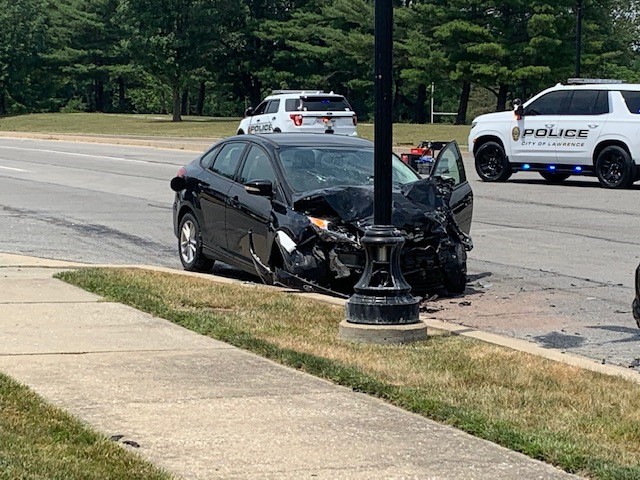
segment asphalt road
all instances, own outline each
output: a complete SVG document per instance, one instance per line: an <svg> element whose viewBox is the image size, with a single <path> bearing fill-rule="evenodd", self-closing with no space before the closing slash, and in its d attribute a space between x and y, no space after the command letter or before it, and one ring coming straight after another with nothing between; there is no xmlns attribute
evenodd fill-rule
<svg viewBox="0 0 640 480"><path fill-rule="evenodd" d="M472 236L476 245L469 258L470 284L464 297L440 299L425 306L428 316L535 341L543 345L605 361L637 368L640 363L640 332L631 315L634 269L640 261L640 184L627 191L602 190L594 179L571 180L560 186L549 185L534 173L517 174L506 184L480 183L469 162L468 175L476 196ZM171 217L172 192L167 185L179 168L197 155L193 152L149 148L0 138L0 251L92 263L140 263L179 268ZM219 267L218 273L235 274L231 270Z"/></svg>

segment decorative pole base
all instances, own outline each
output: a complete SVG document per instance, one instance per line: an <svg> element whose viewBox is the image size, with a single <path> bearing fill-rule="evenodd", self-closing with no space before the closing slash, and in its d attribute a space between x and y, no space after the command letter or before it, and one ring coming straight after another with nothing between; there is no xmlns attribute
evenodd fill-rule
<svg viewBox="0 0 640 480"><path fill-rule="evenodd" d="M341 322L339 337L349 340L379 343L404 343L426 339L426 326L419 319L419 308L420 298L413 297L410 293L411 288L404 278L400 268L400 253L405 240L401 233L394 226L379 226L375 225L367 229L361 241L366 253L366 264L361 278L354 287L355 293L348 301L346 307L346 321Z"/></svg>

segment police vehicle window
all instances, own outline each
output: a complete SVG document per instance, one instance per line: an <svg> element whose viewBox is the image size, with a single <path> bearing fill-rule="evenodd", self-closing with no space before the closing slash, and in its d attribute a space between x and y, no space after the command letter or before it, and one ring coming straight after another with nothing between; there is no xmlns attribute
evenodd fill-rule
<svg viewBox="0 0 640 480"><path fill-rule="evenodd" d="M621 93L624 99L628 109L630 113L635 114L640 114L640 92L636 91L622 91Z"/></svg>
<svg viewBox="0 0 640 480"><path fill-rule="evenodd" d="M270 113L277 113L279 108L280 100L271 100L268 104L265 113L269 114Z"/></svg>
<svg viewBox="0 0 640 480"><path fill-rule="evenodd" d="M243 184L254 180L270 180L275 186L276 180L275 174L268 155L262 148L253 145L250 148L240 174L238 181Z"/></svg>
<svg viewBox="0 0 640 480"><path fill-rule="evenodd" d="M328 96L319 96L317 97L312 97L302 98L302 102L301 111L350 111L351 109L349 104L344 97Z"/></svg>
<svg viewBox="0 0 640 480"><path fill-rule="evenodd" d="M443 151L441 152L440 159L435 169L434 175L449 178L453 178L455 182L455 186L465 181L463 170L461 170L456 153L452 147L448 147Z"/></svg>
<svg viewBox="0 0 640 480"><path fill-rule="evenodd" d="M297 111L300 109L301 101L298 97L293 99L286 99L285 102L285 110L288 112L292 112Z"/></svg>
<svg viewBox="0 0 640 480"><path fill-rule="evenodd" d="M539 98L525 108L525 115L533 116L536 115L556 115L562 113L561 109L568 94L566 91L554 91L556 92L551 92Z"/></svg>
<svg viewBox="0 0 640 480"><path fill-rule="evenodd" d="M201 159L200 163L203 168L209 169L213 163L213 161L219 151L220 151L220 147L215 147L208 152L203 155Z"/></svg>
<svg viewBox="0 0 640 480"><path fill-rule="evenodd" d="M268 102L265 101L258 105L254 111L253 115L259 115L264 114L266 109L267 105Z"/></svg>
<svg viewBox="0 0 640 480"><path fill-rule="evenodd" d="M599 91L598 97L595 108L594 114L597 115L610 113L609 102L609 95L608 91Z"/></svg>
<svg viewBox="0 0 640 480"><path fill-rule="evenodd" d="M235 172L243 152L245 145L244 143L228 143L221 148L220 152L216 157L212 169L214 172L229 178L233 178Z"/></svg>
<svg viewBox="0 0 640 480"><path fill-rule="evenodd" d="M597 104L600 97L600 91L580 90L572 91L572 94L567 115L592 115L601 114L607 112L597 112L597 107L603 108L602 106Z"/></svg>

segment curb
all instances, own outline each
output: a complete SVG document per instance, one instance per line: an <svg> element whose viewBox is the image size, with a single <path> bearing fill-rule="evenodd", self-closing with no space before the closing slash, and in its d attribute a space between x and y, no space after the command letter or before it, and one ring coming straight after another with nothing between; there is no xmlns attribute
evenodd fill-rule
<svg viewBox="0 0 640 480"><path fill-rule="evenodd" d="M572 366L607 375L621 377L640 384L640 372L619 366L603 364L588 358L542 347L535 343L524 340L504 336L438 320L429 319L421 314L421 321L429 328L447 332L454 335L459 335L503 347L537 356ZM317 293L311 293L279 287L247 282L240 280L208 274L149 265L97 264L91 264L45 259L20 255L0 253L0 269L5 268L49 268L53 269L78 268L128 268L160 272L199 278L221 284L244 285L251 288L262 288L280 292L294 292L302 297L316 300L336 306L345 307L346 300Z"/></svg>

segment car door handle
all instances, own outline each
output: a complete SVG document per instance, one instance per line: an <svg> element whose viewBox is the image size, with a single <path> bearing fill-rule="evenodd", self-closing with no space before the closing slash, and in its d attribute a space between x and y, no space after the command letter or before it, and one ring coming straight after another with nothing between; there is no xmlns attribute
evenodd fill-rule
<svg viewBox="0 0 640 480"><path fill-rule="evenodd" d="M596 128L600 125L596 124L589 124L588 127L594 129L592 128Z"/></svg>
<svg viewBox="0 0 640 480"><path fill-rule="evenodd" d="M551 128L555 126L555 124L546 124L545 125L547 128Z"/></svg>

